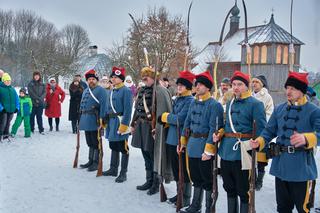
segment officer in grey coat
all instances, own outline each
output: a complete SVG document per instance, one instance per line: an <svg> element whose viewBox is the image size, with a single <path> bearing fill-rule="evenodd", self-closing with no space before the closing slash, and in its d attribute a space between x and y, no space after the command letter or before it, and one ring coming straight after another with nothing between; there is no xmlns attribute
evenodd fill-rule
<svg viewBox="0 0 320 213"><path fill-rule="evenodd" d="M81 168L88 168L88 171L93 171L97 170L99 157L98 142L98 128L103 126L103 121L105 117L106 113L106 107L107 93L105 89L98 85L98 77L95 70L91 69L85 73L85 77L88 84L88 87L84 90L81 101L80 106L80 113L81 113L79 125L79 130L84 130L87 144L89 147L89 161L85 164L80 165Z"/></svg>

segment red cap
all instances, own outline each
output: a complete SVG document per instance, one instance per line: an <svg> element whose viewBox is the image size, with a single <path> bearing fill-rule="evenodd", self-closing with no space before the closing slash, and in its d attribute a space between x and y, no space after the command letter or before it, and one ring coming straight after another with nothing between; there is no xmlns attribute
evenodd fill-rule
<svg viewBox="0 0 320 213"><path fill-rule="evenodd" d="M85 73L85 77L87 81L89 79L87 78L93 77L97 79L98 80L99 80L96 72L94 69L92 69L88 71Z"/></svg>
<svg viewBox="0 0 320 213"><path fill-rule="evenodd" d="M199 83L203 83L207 88L211 89L213 85L213 80L212 76L211 76L209 71L205 71L205 72L199 74L195 76L196 78L196 85L199 81Z"/></svg>
<svg viewBox="0 0 320 213"><path fill-rule="evenodd" d="M308 78L308 73L303 73L293 72L289 72L288 78L295 78L297 80L301 81L303 83L308 85L309 84L308 80L307 76Z"/></svg>
<svg viewBox="0 0 320 213"><path fill-rule="evenodd" d="M287 80L285 84L285 89L287 86L291 86L301 91L302 91L302 93L306 94L308 86L308 78L307 80L308 73L307 73L289 72L289 74Z"/></svg>
<svg viewBox="0 0 320 213"><path fill-rule="evenodd" d="M114 66L112 69L112 73L111 73L110 77L115 76L117 76L118 77L124 81L125 77L126 71L124 67L118 67Z"/></svg>
<svg viewBox="0 0 320 213"><path fill-rule="evenodd" d="M248 74L246 74L240 71L235 71L231 79L231 83L235 80L239 80L245 83L248 88L250 80L250 75Z"/></svg>
<svg viewBox="0 0 320 213"><path fill-rule="evenodd" d="M193 84L194 78L195 80L195 75L189 71L188 70L184 70L184 71L179 72L179 78L182 78L187 80L191 83Z"/></svg>

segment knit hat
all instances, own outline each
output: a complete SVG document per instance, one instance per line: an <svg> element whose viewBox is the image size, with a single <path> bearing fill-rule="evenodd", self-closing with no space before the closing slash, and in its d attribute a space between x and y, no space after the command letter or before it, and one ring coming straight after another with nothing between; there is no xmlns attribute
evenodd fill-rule
<svg viewBox="0 0 320 213"><path fill-rule="evenodd" d="M201 83L211 90L213 86L213 79L209 72L210 71L206 71L202 73L199 73L201 74L195 76L196 79L195 86L197 86L197 83Z"/></svg>
<svg viewBox="0 0 320 213"><path fill-rule="evenodd" d="M48 79L48 82L51 83L51 81L57 82L56 81L56 79L52 77Z"/></svg>
<svg viewBox="0 0 320 213"><path fill-rule="evenodd" d="M97 81L99 81L99 79L95 70L93 69L90 70L85 73L86 82L90 77L92 77L96 78Z"/></svg>
<svg viewBox="0 0 320 213"><path fill-rule="evenodd" d="M285 89L287 86L291 86L299 90L304 94L306 94L308 86L308 78L307 80L308 73L301 73L293 72L289 72L289 74L287 80L285 84Z"/></svg>
<svg viewBox="0 0 320 213"><path fill-rule="evenodd" d="M8 73L4 73L2 76L2 80L1 78L2 82L8 81L11 81L11 78L9 74Z"/></svg>
<svg viewBox="0 0 320 213"><path fill-rule="evenodd" d="M228 78L223 78L221 82L221 83L230 84L230 79Z"/></svg>
<svg viewBox="0 0 320 213"><path fill-rule="evenodd" d="M21 88L19 91L19 93L23 93L26 94L26 89L25 88Z"/></svg>
<svg viewBox="0 0 320 213"><path fill-rule="evenodd" d="M231 79L231 83L235 80L237 80L242 81L248 88L249 86L250 77L249 75L244 73L240 71L235 71Z"/></svg>
<svg viewBox="0 0 320 213"><path fill-rule="evenodd" d="M127 77L126 75L125 82L124 83L126 87L132 87L130 86L134 85L132 78L129 74ZM130 83L128 82L126 81L130 81Z"/></svg>
<svg viewBox="0 0 320 213"><path fill-rule="evenodd" d="M126 71L124 67L118 67L114 66L112 69L112 74L111 72L110 78L114 76L118 77L119 78L123 81L125 80L125 77Z"/></svg>
<svg viewBox="0 0 320 213"><path fill-rule="evenodd" d="M194 74L187 70L179 72L179 77L176 82L176 84L180 83L181 84L187 87L186 88L186 89L191 90L192 88L193 82L195 78L195 75Z"/></svg>
<svg viewBox="0 0 320 213"><path fill-rule="evenodd" d="M264 87L267 89L268 89L268 86L266 77L263 75L259 75L255 77L251 80L255 80L254 79L259 81L262 85Z"/></svg>

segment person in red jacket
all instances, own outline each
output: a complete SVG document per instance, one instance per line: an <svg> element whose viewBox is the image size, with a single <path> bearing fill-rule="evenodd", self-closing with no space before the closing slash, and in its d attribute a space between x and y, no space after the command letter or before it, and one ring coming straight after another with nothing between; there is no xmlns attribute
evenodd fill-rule
<svg viewBox="0 0 320 213"><path fill-rule="evenodd" d="M49 125L50 127L50 131L53 131L52 118L55 118L56 127L56 131L59 131L59 125L61 114L61 104L64 100L65 96L65 93L61 87L59 86L54 78L50 78L48 83L46 87L46 98L45 96L46 105L45 114L48 118Z"/></svg>

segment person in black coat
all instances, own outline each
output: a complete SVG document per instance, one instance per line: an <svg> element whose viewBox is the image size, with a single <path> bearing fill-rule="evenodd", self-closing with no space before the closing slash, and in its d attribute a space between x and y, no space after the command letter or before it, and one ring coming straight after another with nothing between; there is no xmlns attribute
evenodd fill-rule
<svg viewBox="0 0 320 213"><path fill-rule="evenodd" d="M69 121L71 121L72 126L72 130L73 134L76 134L77 132L77 123L79 122L80 114L80 109L79 111L83 90L84 90L80 83L77 79L73 79L75 80L70 84L69 91L70 96L69 113Z"/></svg>

